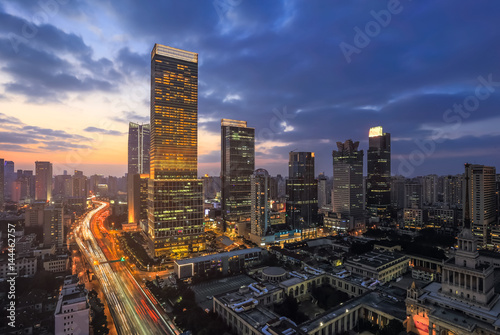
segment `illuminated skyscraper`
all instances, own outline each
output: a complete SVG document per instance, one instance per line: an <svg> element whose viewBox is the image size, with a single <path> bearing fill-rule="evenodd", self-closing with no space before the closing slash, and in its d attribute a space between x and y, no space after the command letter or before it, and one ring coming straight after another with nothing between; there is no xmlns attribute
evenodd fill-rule
<svg viewBox="0 0 500 335"><path fill-rule="evenodd" d="M318 222L318 186L314 171L315 165L314 152L292 152L289 153L289 177L286 183L286 222L289 227L293 229L301 229L314 227Z"/></svg>
<svg viewBox="0 0 500 335"><path fill-rule="evenodd" d="M332 151L333 161L333 184L332 201L333 211L347 217L354 217L359 218L364 216L363 195L363 158L364 154L362 150L358 150L359 142L355 142L348 140L343 143L337 141L337 150Z"/></svg>
<svg viewBox="0 0 500 335"><path fill-rule="evenodd" d="M197 179L197 132L198 54L166 46L155 44L151 56L151 137L150 160L150 178L148 188L148 223L149 251L152 257L163 256L180 257L203 249L203 214L202 181Z"/></svg>
<svg viewBox="0 0 500 335"><path fill-rule="evenodd" d="M388 214L388 208L391 202L390 182L391 174L391 152L390 133L384 133L381 126L370 128L369 137L369 148L367 152L367 172L366 187L367 191L366 202L368 212L371 217L387 218Z"/></svg>
<svg viewBox="0 0 500 335"><path fill-rule="evenodd" d="M127 184L128 222L139 224L140 220L147 220L147 187L150 170L150 124L141 125L131 122L129 124L128 147L128 165Z"/></svg>
<svg viewBox="0 0 500 335"><path fill-rule="evenodd" d="M35 164L36 171L35 182L35 200L50 201L52 194L52 164L49 162L41 162L37 161Z"/></svg>
<svg viewBox="0 0 500 335"><path fill-rule="evenodd" d="M221 119L221 204L225 230L233 231L238 223L244 224L246 229L250 228L251 198L251 186L250 179L255 167L255 129L247 127L247 122L227 119ZM245 232L236 232L241 235Z"/></svg>
<svg viewBox="0 0 500 335"><path fill-rule="evenodd" d="M485 246L491 242L491 226L496 223L497 214L496 201L496 171L495 167L479 165L465 164L464 201L464 206L469 208L464 208L464 223L467 215L469 215L471 223L471 228L473 232L477 237L481 245ZM469 201L466 203L467 197Z"/></svg>

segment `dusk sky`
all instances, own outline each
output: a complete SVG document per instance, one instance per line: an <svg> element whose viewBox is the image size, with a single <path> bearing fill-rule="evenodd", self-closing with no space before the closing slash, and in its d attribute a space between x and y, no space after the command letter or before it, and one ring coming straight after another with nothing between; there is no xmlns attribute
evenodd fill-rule
<svg viewBox="0 0 500 335"><path fill-rule="evenodd" d="M128 122L149 123L150 77L150 54L155 42L199 53L199 174L220 175L220 118L245 120L256 129L256 168L266 168L272 174L287 175L288 151L315 151L316 172L332 176L332 150L336 149L336 141L359 140L361 149L367 150L369 127L381 126L392 136L392 174L418 175L463 173L464 162L500 166L500 1L409 0L393 1L364 0L348 1L278 1L226 0L204 1L87 1L65 0L12 1L0 3L0 158L16 161L16 169L34 169L34 160L47 160L54 163L54 174L79 169L87 175L98 173L122 176L126 171Z"/></svg>

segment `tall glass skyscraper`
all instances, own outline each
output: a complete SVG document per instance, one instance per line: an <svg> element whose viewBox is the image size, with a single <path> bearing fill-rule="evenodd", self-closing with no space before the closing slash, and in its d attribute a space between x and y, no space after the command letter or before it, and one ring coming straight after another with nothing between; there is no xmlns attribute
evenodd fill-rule
<svg viewBox="0 0 500 335"><path fill-rule="evenodd" d="M128 175L139 174L150 174L150 165L150 125L148 124L141 125L136 123L131 122L129 123L128 146Z"/></svg>
<svg viewBox="0 0 500 335"><path fill-rule="evenodd" d="M140 220L147 220L147 187L150 170L150 124L141 125L136 123L129 122L128 147L128 164L127 187L128 209L128 222L139 224Z"/></svg>
<svg viewBox="0 0 500 335"><path fill-rule="evenodd" d="M243 223L247 232L250 228L251 201L251 175L253 174L255 166L255 129L248 127L246 121L223 119L221 121L221 203L224 226L224 230L241 234L245 232L235 231L238 223Z"/></svg>
<svg viewBox="0 0 500 335"><path fill-rule="evenodd" d="M371 217L387 218L389 214L388 209L391 202L390 182L391 176L391 148L390 133L384 133L381 126L370 128L369 135L369 148L367 154L367 168L366 191L367 191L366 202L368 213Z"/></svg>
<svg viewBox="0 0 500 335"><path fill-rule="evenodd" d="M364 199L363 188L363 158L364 154L362 150L358 150L359 142L355 142L348 140L343 143L337 141L337 150L332 151L333 161L333 185L332 200L333 212L342 214L347 217L354 217L358 218L364 216L364 208L363 203Z"/></svg>
<svg viewBox="0 0 500 335"><path fill-rule="evenodd" d="M151 137L150 160L150 178L148 186L148 225L147 234L150 240L149 251L152 257L164 256L178 258L204 249L203 236L203 214L202 181L197 179L197 126L198 80L198 54L162 45L155 44L151 56Z"/></svg>
<svg viewBox="0 0 500 335"><path fill-rule="evenodd" d="M315 167L314 152L289 152L289 178L286 183L286 222L289 227L293 229L301 229L313 227L318 223L318 186L314 171Z"/></svg>

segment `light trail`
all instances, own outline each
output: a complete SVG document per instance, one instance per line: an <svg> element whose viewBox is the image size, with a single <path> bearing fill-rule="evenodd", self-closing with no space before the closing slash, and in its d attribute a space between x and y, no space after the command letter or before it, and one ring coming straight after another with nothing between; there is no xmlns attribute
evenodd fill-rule
<svg viewBox="0 0 500 335"><path fill-rule="evenodd" d="M106 298L118 333L126 335L131 334L181 334L169 319L167 320L158 310L155 305L137 282L131 273L128 268L118 262L114 264L115 270L111 264L107 263L109 261L92 230L92 221L105 211L110 204L104 202L94 201L98 207L88 212L81 224L74 230L75 240L86 259L93 269L96 276L99 280ZM138 313L137 307L142 311L144 307L144 314ZM97 264L93 263L97 260Z"/></svg>

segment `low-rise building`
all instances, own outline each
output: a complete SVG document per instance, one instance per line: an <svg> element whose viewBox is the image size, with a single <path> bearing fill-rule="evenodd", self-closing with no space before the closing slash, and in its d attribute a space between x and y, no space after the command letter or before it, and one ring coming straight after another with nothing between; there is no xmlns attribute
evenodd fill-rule
<svg viewBox="0 0 500 335"><path fill-rule="evenodd" d="M20 277L32 277L36 274L37 270L37 258L33 257L27 257L19 258L15 259L13 263L10 263L8 258L6 256L0 260L0 280L5 280L12 275L8 275L13 273Z"/></svg>
<svg viewBox="0 0 500 335"><path fill-rule="evenodd" d="M78 279L76 275L66 277L61 291L55 313L55 334L62 335L78 335L89 334L89 317L90 308L87 299L86 293L83 287L78 284Z"/></svg>
<svg viewBox="0 0 500 335"><path fill-rule="evenodd" d="M384 283L397 278L407 272L408 268L408 258L402 254L394 252L385 252L375 250L346 260L344 264L346 269L354 274L367 277L372 278Z"/></svg>
<svg viewBox="0 0 500 335"><path fill-rule="evenodd" d="M70 260L68 256L66 255L57 255L44 260L43 262L43 266L45 270L50 272L57 273L67 271L69 268Z"/></svg>

